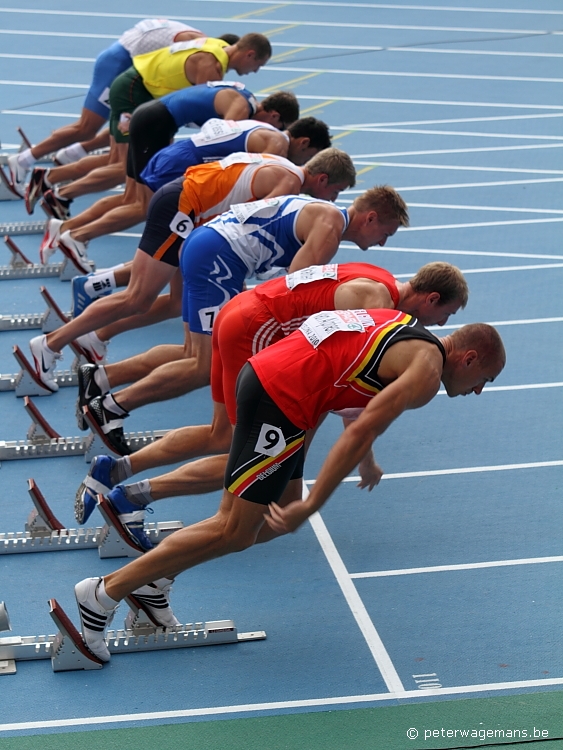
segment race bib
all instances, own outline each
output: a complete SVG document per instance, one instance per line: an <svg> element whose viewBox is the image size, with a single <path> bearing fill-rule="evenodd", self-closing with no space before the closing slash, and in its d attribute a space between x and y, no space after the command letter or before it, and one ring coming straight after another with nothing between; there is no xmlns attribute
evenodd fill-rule
<svg viewBox="0 0 563 750"><path fill-rule="evenodd" d="M286 448L286 442L282 430L278 427L265 423L262 426L254 451L257 453L273 457L278 455Z"/></svg>
<svg viewBox="0 0 563 750"><path fill-rule="evenodd" d="M170 230L177 235L185 239L191 232L194 228L194 224L191 218L183 212L178 211L172 220L169 226Z"/></svg>
<svg viewBox="0 0 563 750"><path fill-rule="evenodd" d="M194 141L197 136L205 143L209 143L213 141L228 137L234 137L242 132L240 125L238 125L236 121L213 118L207 121L201 129L199 134L193 137Z"/></svg>
<svg viewBox="0 0 563 750"><path fill-rule="evenodd" d="M163 19L147 19L136 24L136 28L143 33L157 29L166 27L170 24L167 20Z"/></svg>
<svg viewBox="0 0 563 750"><path fill-rule="evenodd" d="M174 54L183 51L193 49L199 49L206 43L207 39L206 37L200 37L195 39L187 41L183 41L174 43L169 47L170 54Z"/></svg>
<svg viewBox="0 0 563 750"><path fill-rule="evenodd" d="M231 206L231 210L238 221L242 224L246 222L249 218L265 208L274 207L279 204L279 200L274 198L270 199L264 199L248 203L235 204Z"/></svg>
<svg viewBox="0 0 563 750"><path fill-rule="evenodd" d="M326 264L322 265L311 266L289 274L286 278L286 286L291 290L301 284L305 284L324 279L338 279L338 264Z"/></svg>
<svg viewBox="0 0 563 750"><path fill-rule="evenodd" d="M370 315L364 310L340 310L338 311L327 311L318 313L308 318L299 329L312 346L316 348L326 339L333 334L339 331L350 332L364 332L367 326L373 326L374 322Z"/></svg>
<svg viewBox="0 0 563 750"><path fill-rule="evenodd" d="M98 101L103 105L109 109L110 109L109 95L110 91L108 86L102 92L98 98Z"/></svg>
<svg viewBox="0 0 563 750"><path fill-rule="evenodd" d="M263 155L258 153L236 152L231 154L223 159L221 159L219 163L223 169L224 169L234 164L239 164L244 163L248 164L265 162L266 161Z"/></svg>
<svg viewBox="0 0 563 750"><path fill-rule="evenodd" d="M242 82L238 81L208 81L207 84L208 87L230 87L238 90L242 90L246 87Z"/></svg>
<svg viewBox="0 0 563 750"><path fill-rule="evenodd" d="M212 306L214 307L201 308L198 312L199 317L201 326L203 332L208 333L212 333L213 324L216 317L220 310L220 306Z"/></svg>

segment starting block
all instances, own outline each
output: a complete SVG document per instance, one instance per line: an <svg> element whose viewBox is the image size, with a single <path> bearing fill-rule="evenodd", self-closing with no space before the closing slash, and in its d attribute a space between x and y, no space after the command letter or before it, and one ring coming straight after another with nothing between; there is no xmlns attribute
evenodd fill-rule
<svg viewBox="0 0 563 750"><path fill-rule="evenodd" d="M35 313L27 315L20 315L0 316L0 331L25 330L41 329L44 334L49 333L59 328L70 320L70 314L63 313L48 290L44 286L40 286L40 292L47 306L47 310L42 314Z"/></svg>
<svg viewBox="0 0 563 750"><path fill-rule="evenodd" d="M5 460L57 457L66 457L74 455L84 455L87 462L91 461L94 456L111 451L112 456L119 456L99 436L104 433L97 432L85 437L62 437L49 423L29 397L24 397L24 405L32 421L26 441L0 441L0 461ZM125 434L127 442L133 452L163 437L169 430L150 431ZM34 372L24 356L19 352L22 358L27 364L30 374ZM50 394L45 387L41 385L44 395ZM37 386L38 380L36 375L33 381ZM96 424L90 420L89 425Z"/></svg>
<svg viewBox="0 0 563 750"><path fill-rule="evenodd" d="M92 549L98 549L100 559L125 557L132 558L140 556L144 551L127 534L102 496L99 499L99 507L106 524L103 526L83 528L67 528L56 518L34 479L28 479L28 491L34 507L29 515L23 532L0 533L0 555ZM146 524L145 531L155 546L167 536L184 527L181 521L170 521Z"/></svg>
<svg viewBox="0 0 563 750"><path fill-rule="evenodd" d="M17 225L0 225L0 231L6 234L4 240L11 254L11 260L9 266L0 266L0 280L8 280L28 278L48 278L57 277L62 281L69 281L74 277L95 270L95 265L93 261L87 261L89 271L78 265L72 255L63 247L58 248L64 257L64 261L57 263L49 263L45 265L33 263L16 244L9 234L21 234L25 232L11 232L10 228ZM41 234L44 230L45 222L41 222Z"/></svg>
<svg viewBox="0 0 563 750"><path fill-rule="evenodd" d="M170 628L156 627L134 597L128 597L127 603L135 608L126 617L124 629L109 630L105 639L111 654L134 653L161 650L235 643L266 639L266 633L262 631L238 633L234 621L226 620L191 623ZM51 617L59 630L56 635L48 635L0 638L0 665L4 662L11 664L11 671L0 672L6 674L16 672L16 661L50 659L53 672L101 669L104 663L87 648L79 632L61 606L54 598L49 601Z"/></svg>

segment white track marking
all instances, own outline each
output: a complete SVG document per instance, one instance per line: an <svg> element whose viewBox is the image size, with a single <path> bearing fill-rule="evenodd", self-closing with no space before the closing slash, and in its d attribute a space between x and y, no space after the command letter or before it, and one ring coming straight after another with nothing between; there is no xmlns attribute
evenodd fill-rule
<svg viewBox="0 0 563 750"><path fill-rule="evenodd" d="M378 693L259 703L255 703L164 711L108 715L26 722L17 722L0 724L0 732L19 731L37 729L89 726L187 718L201 716L224 716L267 711L278 712L282 710L305 708L319 708L331 706L350 706L356 704L375 703L381 701L395 701L399 699L427 700L428 696L440 697L446 695L458 695L483 693L491 691L519 690L536 687L542 688L552 686L563 685L563 677L447 687L434 689L416 690L387 693Z"/></svg>
<svg viewBox="0 0 563 750"><path fill-rule="evenodd" d="M455 183L436 185L408 186L397 187L396 189L400 192L414 191L425 190L423 191L446 189L461 189L479 187L493 187L517 185L539 184L559 182L563 182L563 178L545 178L543 179L521 180L491 181L489 182L465 183ZM347 191L347 194L352 193L361 194L362 190Z"/></svg>
<svg viewBox="0 0 563 750"><path fill-rule="evenodd" d="M553 323L559 323L563 322L563 317L550 317L548 318L522 319L498 321L486 321L489 325L497 327L504 326L525 325L529 325ZM555 383L555 385L547 384L524 385L518 386L487 387L484 392L494 390L522 389L544 387L558 387L561 383ZM430 327L434 330L454 330L460 328L463 324L449 324L439 327Z"/></svg>
<svg viewBox="0 0 563 750"><path fill-rule="evenodd" d="M552 218L508 221L485 222L467 223L453 224L403 228L401 232L434 231L448 229L477 228L495 226L507 226L531 224L551 223L563 221L563 217L559 218Z"/></svg>
<svg viewBox="0 0 563 750"><path fill-rule="evenodd" d="M386 685L390 692L403 691L404 687L395 668L351 579L339 553L318 511L310 517L309 521L346 600L384 680ZM308 496L308 488L303 484L304 498Z"/></svg>
<svg viewBox="0 0 563 750"><path fill-rule="evenodd" d="M563 214L563 209L543 209L527 208L511 207L485 206L461 204L435 204L427 203L409 202L409 208L413 207L433 209L488 211L499 212L532 213L545 214Z"/></svg>
<svg viewBox="0 0 563 750"><path fill-rule="evenodd" d="M331 128L336 131L344 130L381 127L398 126L457 123L480 122L491 122L521 120L533 120L551 118L559 118L563 117L563 113L555 113L541 114L540 113L525 115L511 115L488 117L475 117L422 120L418 120L387 122L364 123L350 124L342 126L337 126L331 125Z"/></svg>
<svg viewBox="0 0 563 750"><path fill-rule="evenodd" d="M366 572L362 573L350 574L351 579L364 579L427 573L457 571L523 565L553 563L558 563L563 562L563 556L554 556L554 557L519 559L474 563L434 566L415 568L380 571Z"/></svg>
<svg viewBox="0 0 563 750"><path fill-rule="evenodd" d="M461 269L464 275L473 274L507 272L520 271L541 270L559 268L563 268L563 263L554 263L550 264L525 265L517 266L488 267L473 269ZM407 274L394 274L395 277L401 279L401 278L410 279L416 274L411 272Z"/></svg>
<svg viewBox="0 0 563 750"><path fill-rule="evenodd" d="M490 251L470 251L446 249L413 248L399 247L386 247L378 250L379 252L429 254L470 256L481 257L496 257L519 258L558 260L563 260L563 255L520 253L488 252ZM351 249L356 247L351 243L343 243L340 247L345 247Z"/></svg>
<svg viewBox="0 0 563 750"><path fill-rule="evenodd" d="M0 85L19 86L38 87L42 88L46 87L53 88L64 88L79 89L83 90L91 87L85 84L52 83L52 82L24 81L8 80L0 80Z"/></svg>
<svg viewBox="0 0 563 750"><path fill-rule="evenodd" d="M422 163L408 163L381 161L374 163L367 163L361 160L361 157L352 156L356 166L382 166L402 168L456 171L465 171L505 173L544 174L563 174L563 170L527 169L500 167L468 166L454 165L446 165Z"/></svg>
<svg viewBox="0 0 563 750"><path fill-rule="evenodd" d="M529 135L502 133L491 133L475 131L435 130L426 129L377 127L355 127L343 128L334 128L334 130L352 130L356 133L389 133L406 134L429 135L440 135L460 137L488 138L509 139L536 140L548 140L559 141L563 140L563 136L541 135Z"/></svg>
<svg viewBox="0 0 563 750"><path fill-rule="evenodd" d="M94 63L96 58L55 56L45 55L15 54L11 53L0 53L0 58L14 59L37 60L62 61L67 62L81 62Z"/></svg>
<svg viewBox="0 0 563 750"><path fill-rule="evenodd" d="M514 464L467 467L449 469L407 472L383 474L382 480L390 480L452 475L518 470L534 468L543 468L563 466L563 460L538 462ZM342 483L358 483L360 480L360 476L347 476ZM305 484L308 486L315 484L315 480L306 480Z"/></svg>
<svg viewBox="0 0 563 750"><path fill-rule="evenodd" d="M295 19L265 19L226 17L168 15L168 18L183 21L195 21L240 23L267 26L284 24L288 25L312 27L409 30L422 31L450 31L471 33L534 35L561 35L563 32L544 29L512 29L480 27L408 25L334 22L320 21L306 21ZM141 20L145 17L138 14L91 12L83 11L69 11L8 8L0 8L0 13L14 14L53 15L57 16L101 18L127 18Z"/></svg>
<svg viewBox="0 0 563 750"><path fill-rule="evenodd" d="M355 69L342 69L288 66L275 65L275 70L280 72L303 73L312 73L336 75L405 78L419 78L455 80L522 82L562 83L563 79L559 78L484 75L445 73L432 73Z"/></svg>
<svg viewBox="0 0 563 750"><path fill-rule="evenodd" d="M378 97L358 97L303 94L298 97L302 100L322 100L333 99L337 101L362 102L369 103L384 103L416 105L417 104L427 106L433 105L450 107L461 106L474 107L522 109L551 110L563 110L563 105L533 104L490 102L443 100L405 99Z"/></svg>
<svg viewBox="0 0 563 750"><path fill-rule="evenodd" d="M390 152L384 152L369 154L358 154L353 156L354 161L358 161L359 164L366 163L360 160L385 158L401 156L432 155L470 153L488 153L492 152L497 153L509 151L515 151L562 148L563 144L557 143L551 143L547 144L531 144L511 146L498 146L474 148L434 149L429 149L412 151ZM375 167L382 162L376 162ZM371 166L368 162L366 165Z"/></svg>

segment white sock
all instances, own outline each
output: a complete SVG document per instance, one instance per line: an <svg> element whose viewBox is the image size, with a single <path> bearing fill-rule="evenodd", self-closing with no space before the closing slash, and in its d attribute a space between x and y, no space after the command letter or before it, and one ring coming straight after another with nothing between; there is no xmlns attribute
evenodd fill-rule
<svg viewBox="0 0 563 750"><path fill-rule="evenodd" d="M176 579L165 578L167 577L163 577L152 582L159 588L163 588L168 585L171 585L174 581Z"/></svg>
<svg viewBox="0 0 563 750"><path fill-rule="evenodd" d="M111 388L104 366L99 366L94 375L94 380L100 389L105 393L110 392Z"/></svg>
<svg viewBox="0 0 563 750"><path fill-rule="evenodd" d="M114 397L110 392L103 398L102 405L104 409L106 409L119 417L128 415L128 412L117 403Z"/></svg>
<svg viewBox="0 0 563 750"><path fill-rule="evenodd" d="M108 269L96 273L88 277L84 287L84 290L89 297L96 298L112 290L116 289L115 273L113 269Z"/></svg>
<svg viewBox="0 0 563 750"><path fill-rule="evenodd" d="M74 160L78 160L88 155L80 142L77 142L72 144L64 149L65 153L70 157L74 158Z"/></svg>
<svg viewBox="0 0 563 750"><path fill-rule="evenodd" d="M18 154L18 158L17 160L19 165L27 169L29 169L35 164L36 160L32 153L30 148L28 148Z"/></svg>
<svg viewBox="0 0 563 750"><path fill-rule="evenodd" d="M95 595L100 605L104 608L108 610L114 609L118 605L118 601L114 600L106 593L105 588L105 582L103 578L102 578L96 590Z"/></svg>

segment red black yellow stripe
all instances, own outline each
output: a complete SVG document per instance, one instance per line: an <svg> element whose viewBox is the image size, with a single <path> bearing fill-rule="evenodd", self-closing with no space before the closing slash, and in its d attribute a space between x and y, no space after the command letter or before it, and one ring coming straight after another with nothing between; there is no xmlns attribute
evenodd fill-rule
<svg viewBox="0 0 563 750"><path fill-rule="evenodd" d="M250 468L234 481L227 487L228 491L237 496L242 496L245 490L257 480L257 476L263 472L267 471L269 467L277 463L281 464L297 452L304 443L305 435L303 434L288 444L281 453L274 457L266 457Z"/></svg>

